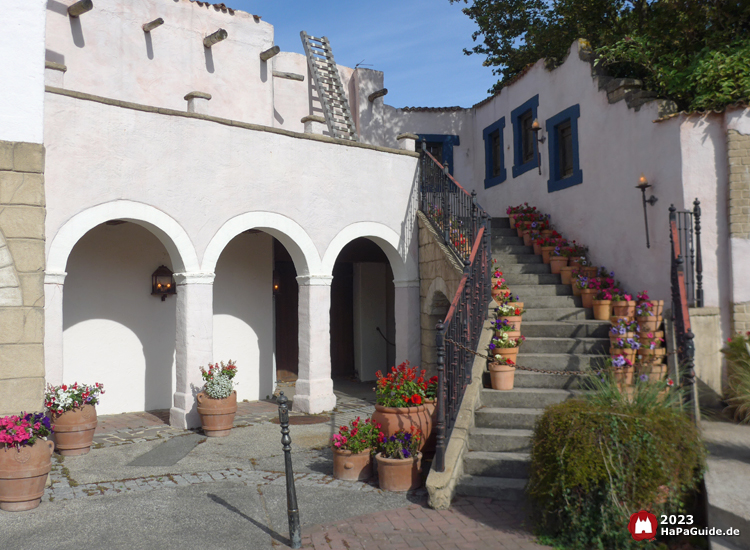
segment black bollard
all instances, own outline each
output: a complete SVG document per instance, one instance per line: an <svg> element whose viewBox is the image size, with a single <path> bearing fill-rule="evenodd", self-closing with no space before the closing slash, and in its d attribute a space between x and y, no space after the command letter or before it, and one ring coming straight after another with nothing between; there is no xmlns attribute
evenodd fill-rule
<svg viewBox="0 0 750 550"><path fill-rule="evenodd" d="M289 433L289 420L288 399L281 391L278 398L279 408L279 417L281 428L282 438L281 440L285 457L285 466L287 493L288 515L289 528L291 543L291 548L296 549L301 548L301 531L297 501L291 457L291 439Z"/></svg>

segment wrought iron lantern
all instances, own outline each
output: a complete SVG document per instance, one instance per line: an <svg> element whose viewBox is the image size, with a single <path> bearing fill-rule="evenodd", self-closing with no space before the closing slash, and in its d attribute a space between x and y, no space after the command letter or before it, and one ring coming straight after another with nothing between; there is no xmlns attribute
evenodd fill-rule
<svg viewBox="0 0 750 550"><path fill-rule="evenodd" d="M653 195L647 199L646 196L646 190L652 186L648 181L643 173L642 173L639 179L639 183L635 188L642 190L642 196L644 215L645 228L646 234L647 244L647 248L650 248L650 242L648 225L647 208L647 204L650 204L652 206L656 203L658 199Z"/></svg>
<svg viewBox="0 0 750 550"><path fill-rule="evenodd" d="M531 129L534 134L534 138L537 143L536 147L538 168L539 174L540 175L542 174L541 167L541 154L539 144L543 144L545 141L545 136L539 137L539 135L542 129L538 119L534 119L532 123Z"/></svg>
<svg viewBox="0 0 750 550"><path fill-rule="evenodd" d="M167 267L163 265L156 269L152 275L152 295L161 296L161 300L165 301L167 296L176 294L176 287L173 276L173 272Z"/></svg>

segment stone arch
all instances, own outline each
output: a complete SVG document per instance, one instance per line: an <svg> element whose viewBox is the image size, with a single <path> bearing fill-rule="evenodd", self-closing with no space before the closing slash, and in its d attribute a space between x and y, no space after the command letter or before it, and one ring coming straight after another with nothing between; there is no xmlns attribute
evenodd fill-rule
<svg viewBox="0 0 750 550"><path fill-rule="evenodd" d="M23 306L23 299L18 276L13 259L2 232L0 229L0 307Z"/></svg>
<svg viewBox="0 0 750 550"><path fill-rule="evenodd" d="M451 299L450 293L444 280L440 277L436 277L431 283L428 289L426 297L422 306L423 313L429 315L443 315L442 320L444 320L445 315L450 307Z"/></svg>
<svg viewBox="0 0 750 550"><path fill-rule="evenodd" d="M431 375L437 372L436 335L436 325L444 320L450 307L452 296L444 279L437 276L430 284L421 306L420 325L421 325L422 365Z"/></svg>
<svg viewBox="0 0 750 550"><path fill-rule="evenodd" d="M207 247L203 257L202 268L208 272L213 272L223 250L232 239L244 231L251 229L257 229L268 233L282 243L292 257L298 277L317 273L320 269L320 257L312 240L303 228L296 222L285 216L270 212L248 212L234 217L223 224L211 240Z"/></svg>
<svg viewBox="0 0 750 550"><path fill-rule="evenodd" d="M167 249L175 272L199 272L199 264L193 243L181 225L172 217L152 206L137 202L125 200L117 200L92 207L76 214L61 227L53 238L49 249L47 265L47 273L64 273L70 253L75 245L88 231L101 224L111 220L122 220L138 224L152 232Z"/></svg>
<svg viewBox="0 0 750 550"><path fill-rule="evenodd" d="M350 242L358 238L366 238L376 243L383 251L387 257L394 275L394 281L409 281L419 279L416 267L409 264L398 252L401 239L394 230L382 224L374 222L356 222L342 229L330 242L323 257L321 268L323 274L330 276L333 272L334 265L342 249Z"/></svg>

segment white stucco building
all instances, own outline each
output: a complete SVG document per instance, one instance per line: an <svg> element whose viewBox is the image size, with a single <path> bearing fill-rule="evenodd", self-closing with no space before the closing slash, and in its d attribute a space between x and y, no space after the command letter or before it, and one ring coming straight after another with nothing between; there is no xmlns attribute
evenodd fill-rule
<svg viewBox="0 0 750 550"><path fill-rule="evenodd" d="M741 162L733 173L731 136L750 136L750 115L744 106L705 116L681 114L660 122L659 102L646 103L637 111L603 91L578 43L562 67L549 71L541 61L499 94L469 109L395 109L369 95L385 86L382 72L338 67L359 136L358 143L334 139L303 118L322 114L305 56L283 51L263 61L260 54L274 47L273 26L250 14L191 0L113 0L73 17L68 11L74 0L7 0L0 29L0 142L0 274L0 413L39 407L44 382L104 382L107 392L100 414L170 408L172 424L197 425L194 397L201 385L199 366L230 358L238 361L238 398L256 400L272 393L278 376L296 378L295 408L313 413L333 408L332 376L352 376L371 381L375 371L407 359L420 365L420 303L416 229L418 157L398 134L413 131L439 147L455 176L492 215L504 215L506 206L527 201L552 214L555 224L570 237L588 244L596 261L612 268L633 289L650 288L655 297L668 299L667 205L687 208L697 196L703 205L704 286L707 306L725 309L720 319L724 336L742 319L750 296L741 281L749 257L750 227L727 219L730 174L745 183ZM533 162L521 158L518 129L528 111L541 122L548 140ZM640 193L633 188L641 172L647 175L660 202L649 210L652 247L645 249ZM571 173L548 175L558 169L556 129L567 124L574 138ZM173 271L178 292L164 300L151 295L151 275L161 264ZM202 41L222 28L228 37L208 48ZM41 161L25 166L28 145ZM147 32L142 26L160 18L164 23Z"/></svg>

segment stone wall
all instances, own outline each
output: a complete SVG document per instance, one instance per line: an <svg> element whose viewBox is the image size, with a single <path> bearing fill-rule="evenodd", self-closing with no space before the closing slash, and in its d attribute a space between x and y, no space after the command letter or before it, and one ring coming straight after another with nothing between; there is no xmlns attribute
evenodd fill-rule
<svg viewBox="0 0 750 550"><path fill-rule="evenodd" d="M44 238L45 205L44 184L45 148L40 144L0 141L0 415L41 410L45 378L43 348L44 324L44 271L45 267Z"/></svg>
<svg viewBox="0 0 750 550"><path fill-rule="evenodd" d="M419 231L420 314L422 358L422 366L431 375L436 373L437 362L436 353L436 324L444 319L463 275L463 270L458 260L450 250L444 245L443 241L422 212L417 212Z"/></svg>
<svg viewBox="0 0 750 550"><path fill-rule="evenodd" d="M694 362L696 378L700 395L700 406L718 407L723 394L723 366L724 358L721 352L723 345L721 330L721 308L689 308L691 329L695 336L694 342L695 350Z"/></svg>
<svg viewBox="0 0 750 550"><path fill-rule="evenodd" d="M750 241L750 135L744 135L735 130L730 129L727 136L728 152L729 186L729 230L732 241L741 240ZM750 302L734 299L733 303L732 320L732 330L736 332L745 332L750 330ZM734 281L734 285L741 284L748 284L744 281ZM732 257L733 265L741 259ZM735 249L735 242L733 242L733 252Z"/></svg>

